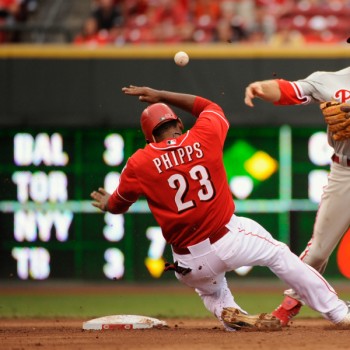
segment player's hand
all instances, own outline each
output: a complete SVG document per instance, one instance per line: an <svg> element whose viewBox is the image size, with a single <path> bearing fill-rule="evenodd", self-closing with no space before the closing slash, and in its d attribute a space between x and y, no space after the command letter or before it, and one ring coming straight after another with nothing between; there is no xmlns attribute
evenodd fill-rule
<svg viewBox="0 0 350 350"><path fill-rule="evenodd" d="M259 82L254 82L247 86L246 90L245 91L245 97L244 101L246 105L250 107L254 107L253 101L252 100L256 97L263 96L264 92L263 91L262 84Z"/></svg>
<svg viewBox="0 0 350 350"><path fill-rule="evenodd" d="M107 206L110 195L104 188L99 188L97 191L93 191L91 194L92 199L94 199L94 201L92 203L93 206L103 211L107 211Z"/></svg>
<svg viewBox="0 0 350 350"><path fill-rule="evenodd" d="M280 100L281 96L281 91L277 80L267 80L263 81L257 81L250 84L246 87L245 93L245 97L244 101L246 105L250 107L255 107L252 100L255 98L259 98L265 101L272 102L276 102Z"/></svg>
<svg viewBox="0 0 350 350"><path fill-rule="evenodd" d="M123 87L122 90L125 94L135 96L139 96L139 100L143 102L154 103L160 102L161 100L161 92L158 90L153 89L148 87L140 87L131 85L128 87Z"/></svg>

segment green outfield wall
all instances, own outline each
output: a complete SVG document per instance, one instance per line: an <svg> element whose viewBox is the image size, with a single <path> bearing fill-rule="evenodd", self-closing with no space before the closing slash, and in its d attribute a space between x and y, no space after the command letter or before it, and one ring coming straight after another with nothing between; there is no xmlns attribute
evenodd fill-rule
<svg viewBox="0 0 350 350"><path fill-rule="evenodd" d="M305 77L317 70L337 70L349 65L350 49L346 46L337 47L273 48L225 44L204 46L154 46L114 47L97 49L68 46L0 46L0 280L31 280L80 279L139 281L157 279L174 280L173 274L163 273L164 260L171 260L171 253L144 199L135 203L125 215L102 214L91 205L90 192L103 185L109 192L114 190L121 172L131 154L146 144L139 127L139 117L145 105L135 98L122 94L121 87L131 84L202 95L219 103L224 109L231 125L224 148L224 161L232 194L235 199L237 215L247 216L261 223L276 238L288 244L297 255L301 253L311 236L319 200L328 174L331 151L327 146L326 130L318 105L304 106L276 107L258 100L253 110L243 103L245 86L255 80L282 78L293 80ZM350 230L331 256L325 276L350 279ZM232 272L244 277L271 277L268 269L255 267ZM177 67L172 58L179 49L188 52L191 60L186 67ZM187 128L194 123L193 117L178 111Z"/></svg>

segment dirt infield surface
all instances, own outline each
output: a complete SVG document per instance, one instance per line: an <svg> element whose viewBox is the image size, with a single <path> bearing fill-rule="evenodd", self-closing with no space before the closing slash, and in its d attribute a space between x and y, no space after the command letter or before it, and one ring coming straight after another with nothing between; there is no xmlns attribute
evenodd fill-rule
<svg viewBox="0 0 350 350"><path fill-rule="evenodd" d="M168 323L168 327L162 329L87 331L82 329L83 323L89 319L56 317L50 318L0 318L0 350L68 350L72 349L91 350L151 350L155 349L168 350L205 350L209 349L278 350L309 350L350 349L350 329L342 329L338 328L322 318L304 318L299 315L290 326L276 332L248 331L226 332L219 322L213 317L191 319L187 318L160 318ZM0 295L13 294L20 296L30 291L32 295L40 295L60 292L68 295L81 294L82 290L73 284L68 286L63 284L58 286L51 286L44 288L40 286L2 286ZM99 287L93 286L84 286L84 294L109 293L115 293L115 287ZM164 287L162 292L186 293L193 292L180 288L178 283L178 287L172 286ZM125 287L117 286L119 291L131 293L141 293L141 287ZM241 291L249 291L257 289L255 284L240 282ZM259 285L259 292L276 288L282 290L281 285L272 286L267 283ZM350 294L349 284L339 285L337 289ZM142 287L142 294L153 292L154 286Z"/></svg>
<svg viewBox="0 0 350 350"><path fill-rule="evenodd" d="M325 349L350 349L350 330L339 329L323 319L298 319L289 327L285 328L281 331L270 332L248 331L226 332L214 318L206 319L165 319L169 327L165 329L92 331L82 330L82 324L84 320L74 319L53 319L49 320L37 319L0 319L0 349L5 350L62 349L77 349L88 350L93 349L116 350L139 350L160 349L165 350L186 349L195 350L218 349L245 349L252 350L301 349L305 350L314 349L320 350Z"/></svg>

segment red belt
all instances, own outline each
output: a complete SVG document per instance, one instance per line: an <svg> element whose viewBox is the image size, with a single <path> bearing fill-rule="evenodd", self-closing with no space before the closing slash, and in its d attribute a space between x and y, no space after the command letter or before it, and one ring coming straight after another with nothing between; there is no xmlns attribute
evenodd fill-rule
<svg viewBox="0 0 350 350"><path fill-rule="evenodd" d="M341 164L340 158L335 154L333 154L331 158L335 163ZM347 166L349 166L350 168L350 159L347 159Z"/></svg>
<svg viewBox="0 0 350 350"><path fill-rule="evenodd" d="M215 233L210 236L209 239L210 243L213 244L229 232L229 229L225 226L219 230ZM186 247L177 247L173 245L172 244L172 248L174 252L175 253L181 255L190 254L190 250Z"/></svg>

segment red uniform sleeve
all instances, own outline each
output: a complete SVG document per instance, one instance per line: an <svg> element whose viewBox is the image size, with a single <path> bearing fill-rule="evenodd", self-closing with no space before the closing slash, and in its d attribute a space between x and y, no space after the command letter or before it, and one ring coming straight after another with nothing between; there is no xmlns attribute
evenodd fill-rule
<svg viewBox="0 0 350 350"><path fill-rule="evenodd" d="M207 99L197 96L195 100L193 105L192 114L197 118L198 118L201 112L209 105L213 103L213 102Z"/></svg>
<svg viewBox="0 0 350 350"><path fill-rule="evenodd" d="M229 123L225 116L224 112L220 106L213 102L202 98L200 98L195 100L194 108L194 112L199 113L199 117L196 122L192 130L193 131L199 132L198 137L203 137L209 139L213 142L217 142L223 147L229 127Z"/></svg>
<svg viewBox="0 0 350 350"><path fill-rule="evenodd" d="M303 96L298 85L294 82L287 81L282 79L277 79L278 84L281 92L281 97L279 101L273 103L276 105L294 105L306 103L308 100L306 96Z"/></svg>
<svg viewBox="0 0 350 350"><path fill-rule="evenodd" d="M132 166L132 158L130 158L122 172L120 179L119 185L110 197L107 205L108 211L114 214L118 214L126 212L133 203L137 201L141 193L141 189L139 183Z"/></svg>

